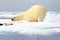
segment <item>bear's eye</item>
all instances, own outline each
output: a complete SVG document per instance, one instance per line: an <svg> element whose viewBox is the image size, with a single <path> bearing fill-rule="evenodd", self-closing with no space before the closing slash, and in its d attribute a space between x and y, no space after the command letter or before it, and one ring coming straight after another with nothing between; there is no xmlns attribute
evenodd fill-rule
<svg viewBox="0 0 60 40"><path fill-rule="evenodd" d="M15 17L14 18L15 20Z"/></svg>

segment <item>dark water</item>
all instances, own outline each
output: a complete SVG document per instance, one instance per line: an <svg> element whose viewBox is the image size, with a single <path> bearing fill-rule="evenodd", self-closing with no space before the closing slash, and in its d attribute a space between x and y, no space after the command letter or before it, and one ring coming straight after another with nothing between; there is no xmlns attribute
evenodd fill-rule
<svg viewBox="0 0 60 40"><path fill-rule="evenodd" d="M20 34L17 32L4 32L4 34L0 34L0 40L60 40L60 33L56 33L49 35L40 35L36 34L30 35L24 34Z"/></svg>

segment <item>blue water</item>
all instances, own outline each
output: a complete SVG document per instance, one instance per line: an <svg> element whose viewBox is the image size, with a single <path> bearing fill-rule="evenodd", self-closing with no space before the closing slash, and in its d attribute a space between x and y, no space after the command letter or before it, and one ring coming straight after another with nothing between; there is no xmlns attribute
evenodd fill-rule
<svg viewBox="0 0 60 40"><path fill-rule="evenodd" d="M20 34L16 32L12 32L8 33L10 32L5 32L5 34L0 34L0 40L60 40L60 33L56 33L49 35L37 35L39 34L35 35L35 34L32 35Z"/></svg>

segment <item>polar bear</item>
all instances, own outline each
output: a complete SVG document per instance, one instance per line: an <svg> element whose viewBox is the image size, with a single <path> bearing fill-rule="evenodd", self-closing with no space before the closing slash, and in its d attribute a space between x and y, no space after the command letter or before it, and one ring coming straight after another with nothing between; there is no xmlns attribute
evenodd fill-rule
<svg viewBox="0 0 60 40"><path fill-rule="evenodd" d="M44 6L40 5L35 5L33 6L24 12L22 12L22 13L15 16L14 16L12 20L17 21L18 20L22 20L30 22L43 22L44 19L46 15L46 8Z"/></svg>

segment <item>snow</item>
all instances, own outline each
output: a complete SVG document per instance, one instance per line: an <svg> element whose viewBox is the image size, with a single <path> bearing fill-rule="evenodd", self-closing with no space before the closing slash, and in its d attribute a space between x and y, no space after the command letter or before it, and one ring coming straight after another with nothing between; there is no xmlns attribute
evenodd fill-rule
<svg viewBox="0 0 60 40"><path fill-rule="evenodd" d="M20 23L13 22L14 25L7 26L3 25L5 26L0 26L0 32L4 31L9 32L16 32L26 34L41 34L46 35L51 34L56 32L60 32L60 14L55 14L57 13L53 14L55 13L51 14L48 12L46 15L44 22L33 22L21 21L17 21ZM0 23L5 23L3 22L7 23L11 23L12 22L11 19L0 19Z"/></svg>

